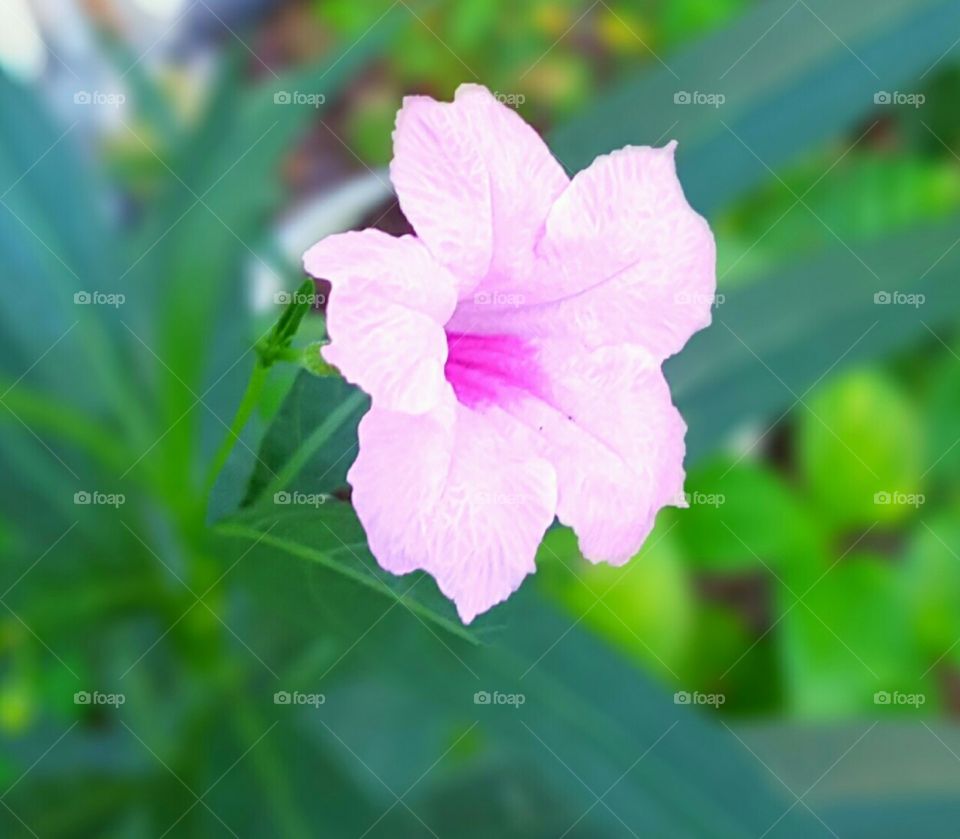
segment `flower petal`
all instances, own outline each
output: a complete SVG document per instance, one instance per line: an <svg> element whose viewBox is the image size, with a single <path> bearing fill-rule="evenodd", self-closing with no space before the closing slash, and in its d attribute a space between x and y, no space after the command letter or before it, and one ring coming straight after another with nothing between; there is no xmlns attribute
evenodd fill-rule
<svg viewBox="0 0 960 839"><path fill-rule="evenodd" d="M462 278L461 297L470 294L486 276L494 284L510 283L532 271L534 246L552 204L570 181L535 131L481 85L461 84L452 103L440 103L428 97L407 97L397 117L391 175L403 212L435 257Z"/></svg>
<svg viewBox="0 0 960 839"><path fill-rule="evenodd" d="M564 304L564 318L571 317L570 328L577 330L588 345L630 341L643 344L662 359L678 351L695 332L709 325L716 284L714 239L706 221L689 206L675 171L674 142L663 148L628 147L600 157L576 177L551 210L539 249L546 274L563 289L581 284L581 297Z"/></svg>
<svg viewBox="0 0 960 839"><path fill-rule="evenodd" d="M558 518L575 529L585 558L622 565L639 550L654 524L656 513L667 504L682 504L684 441L686 426L673 404L657 358L639 346L604 347L580 352L551 341L540 345L536 362L547 372L547 391L511 403L511 412L525 424L531 436L531 448L552 462L558 474Z"/></svg>
<svg viewBox="0 0 960 839"><path fill-rule="evenodd" d="M715 243L708 225L688 204L676 175L673 154L674 143L664 148L628 147L596 159L592 165L577 175L549 213L544 234L537 247L539 262L535 273L514 297L477 301L486 304L458 310L455 326L465 332L491 318L515 320L520 309L523 329L552 334L593 347L625 342L640 343L661 359L678 352L692 334L710 324L715 291Z"/></svg>
<svg viewBox="0 0 960 839"><path fill-rule="evenodd" d="M322 350L325 360L338 367L344 376L372 396L381 407L418 414L433 408L450 389L443 372L448 347L443 326L456 306L456 281L447 270L434 261L424 246L413 236L396 238L373 229L330 236L313 246L304 256L305 269L313 276L330 280L332 289L327 308L327 327L331 343Z"/></svg>
<svg viewBox="0 0 960 839"><path fill-rule="evenodd" d="M422 568L435 578L442 593L454 600L464 623L508 597L535 568L534 556L545 530L553 520L556 507L556 476L550 464L523 447L522 436L509 418L476 413L451 400L429 414L414 416L372 408L359 424L359 454L347 477L353 488L352 501L367 534L370 549L382 567L398 575Z"/></svg>

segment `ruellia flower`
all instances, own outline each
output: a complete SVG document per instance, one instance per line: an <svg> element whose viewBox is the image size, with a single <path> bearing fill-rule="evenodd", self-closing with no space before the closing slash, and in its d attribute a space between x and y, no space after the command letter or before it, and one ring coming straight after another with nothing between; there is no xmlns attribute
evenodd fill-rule
<svg viewBox="0 0 960 839"><path fill-rule="evenodd" d="M422 569L430 573L466 623L508 597L534 569L539 542L555 518L575 531L586 559L622 565L640 549L661 506L682 504L685 424L672 401L660 364L709 322L715 287L715 247L710 228L686 201L675 171L673 142L662 148L629 146L600 157L571 180L533 129L482 86L462 85L451 104L416 95L405 99L397 118L390 174L400 205L417 234L396 238L372 229L329 236L304 255L307 273L331 281L324 358L371 396L371 408L359 425L359 453L348 474L354 506L379 565L396 575Z"/></svg>

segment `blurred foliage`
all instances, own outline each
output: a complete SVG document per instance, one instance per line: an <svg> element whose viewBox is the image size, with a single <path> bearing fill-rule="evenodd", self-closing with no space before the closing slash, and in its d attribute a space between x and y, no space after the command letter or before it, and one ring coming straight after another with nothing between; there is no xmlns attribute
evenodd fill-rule
<svg viewBox="0 0 960 839"><path fill-rule="evenodd" d="M873 124L854 149L832 148L828 154L817 155L815 160L783 175L783 182L775 182L744 201L718 223L717 235L727 248L718 270L724 287L739 279L756 275L760 269L786 257L823 246L831 231L850 244L868 240L925 221L946 217L960 208L960 168L941 150L929 156L875 147L869 137L884 133L878 122ZM796 200L801 196L810 209L806 211Z"/></svg>
<svg viewBox="0 0 960 839"><path fill-rule="evenodd" d="M798 458L804 479L817 504L820 518L839 526L856 527L875 522L894 522L905 517L918 506L896 500L900 496L920 496L923 465L923 435L919 417L903 393L880 375L862 374L842 379L826 387L812 399L798 431Z"/></svg>
<svg viewBox="0 0 960 839"><path fill-rule="evenodd" d="M0 623L0 766L12 835L211 835L225 821L255 835L422 834L422 819L447 836L561 835L622 835L623 821L651 836L829 836L822 823L782 794L732 735L669 694L723 696L710 712L732 724L757 715L798 719L943 713L955 707L960 629L960 474L957 214L960 73L945 59L959 17L955 3L882 0L867 17L853 0L812 5L835 24L829 31L797 5L681 0L667 4L551 3L361 4L335 1L309 7L336 46L322 66L293 67L278 79L248 80L242 50L227 54L195 120L186 123L148 75L130 73L135 108L92 166L24 88L1 81L1 247L16 292L2 314L3 512L0 517L6 616ZM277 262L266 232L287 201L284 165L319 119L347 140L332 153L338 171L385 163L398 98L416 90L446 97L473 74L497 92L526 97L519 111L549 132L559 157L573 169L617 145L681 137L680 177L718 230L722 279L715 324L666 367L689 428L689 510L665 510L641 555L620 569L585 563L569 530L552 528L538 556L540 573L510 602L465 629L429 578L381 573L342 491L364 397L341 381L275 368L222 473L211 469L253 364L255 345L281 311L251 315L241 280L251 260L296 287L298 267ZM956 798L922 779L919 800L866 831L877 807L839 790L826 805L866 836L895 836L907 813L955 825ZM770 36L725 82L729 108L678 111L673 92L715 78L766 30ZM875 84L848 42L894 86L925 90L924 109L872 107ZM274 107L277 90L314 90L321 82L329 100L321 110ZM525 695L524 709L474 705L473 692L486 689ZM276 690L325 693L323 709L274 703ZM122 710L74 701L75 692L123 690ZM122 506L76 505L75 492L125 493ZM74 305L76 292L126 295L119 307ZM323 495L313 506L277 508L275 492ZM878 292L925 294L917 307L873 302ZM298 336L299 347L323 332L319 317ZM876 695L923 695L922 709ZM816 755L824 769L838 756L826 748Z"/></svg>
<svg viewBox="0 0 960 839"><path fill-rule="evenodd" d="M398 7L389 0L361 3L350 0L317 0L314 5L318 18L347 43L361 37L386 16L409 19L374 74L365 80L347 107L346 140L370 163L386 164L391 154L390 137L398 102L403 95L418 91L449 100L459 83L480 81L498 94L515 99L523 116L536 124L550 124L581 107L599 87L658 60L658 54L691 37L720 26L747 5L746 0L682 0L661 4L640 4L619 0L591 4L580 0L535 0L520 7L511 0L461 0L456 3L411 2Z"/></svg>

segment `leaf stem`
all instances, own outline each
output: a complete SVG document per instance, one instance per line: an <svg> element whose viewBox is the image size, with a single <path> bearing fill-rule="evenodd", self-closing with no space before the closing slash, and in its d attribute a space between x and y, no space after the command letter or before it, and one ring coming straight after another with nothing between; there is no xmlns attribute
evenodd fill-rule
<svg viewBox="0 0 960 839"><path fill-rule="evenodd" d="M306 279L290 298L282 313L267 336L255 345L256 362L245 392L227 434L216 453L208 472L205 484L205 496L209 497L217 478L228 459L242 431L258 403L270 367L278 361L287 361L302 364L303 352L292 348L292 342L304 317L311 308L316 285L312 279Z"/></svg>
<svg viewBox="0 0 960 839"><path fill-rule="evenodd" d="M258 404L267 377L268 369L258 358L255 364L243 396L226 435L216 453L208 471L205 486L205 493L208 497L219 474L226 463L241 433Z"/></svg>

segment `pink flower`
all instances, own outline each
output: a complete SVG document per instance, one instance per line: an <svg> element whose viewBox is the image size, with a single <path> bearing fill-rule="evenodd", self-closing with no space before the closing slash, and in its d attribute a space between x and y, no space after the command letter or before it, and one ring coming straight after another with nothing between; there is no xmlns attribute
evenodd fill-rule
<svg viewBox="0 0 960 839"><path fill-rule="evenodd" d="M307 272L332 281L324 358L372 397L372 406L359 425L359 454L349 473L354 505L376 559L392 574L429 571L466 623L508 597L532 571L539 542L555 517L574 529L587 559L622 564L639 551L661 506L678 503L682 492L685 424L672 403L660 364L709 322L715 284L715 246L708 224L689 207L676 175L672 149L630 146L600 157L571 180L532 128L479 85L462 85L451 104L409 96L397 116L391 176L403 211L418 235L395 238L373 229L327 237L304 255Z"/></svg>

